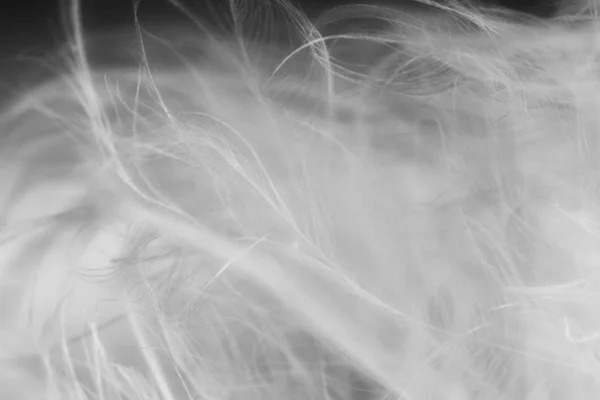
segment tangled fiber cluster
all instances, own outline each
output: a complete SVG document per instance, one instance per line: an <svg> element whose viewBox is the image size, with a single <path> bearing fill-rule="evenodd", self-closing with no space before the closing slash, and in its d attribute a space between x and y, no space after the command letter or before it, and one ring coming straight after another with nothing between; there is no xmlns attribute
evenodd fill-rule
<svg viewBox="0 0 600 400"><path fill-rule="evenodd" d="M17 93L2 105L0 120L0 400L26 400L590 400L600 398L600 72L596 6L570 7L549 21L494 9L474 8L461 3L369 5L335 8L312 20L286 0L251 0L171 2L188 23L166 24L139 20L128 30L101 35L84 31L78 0L71 1L69 41L53 60L54 77Z"/></svg>

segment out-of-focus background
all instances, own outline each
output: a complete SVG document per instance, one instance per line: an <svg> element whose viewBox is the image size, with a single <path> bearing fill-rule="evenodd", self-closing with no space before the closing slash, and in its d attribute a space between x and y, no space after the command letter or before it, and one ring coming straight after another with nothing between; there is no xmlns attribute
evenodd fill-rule
<svg viewBox="0 0 600 400"><path fill-rule="evenodd" d="M64 14L70 0L5 0L0 11L0 85L10 84L13 76L34 63L36 59L42 58L64 40L64 21L68 18ZM81 0L86 18L84 22L87 30L91 29L108 30L131 24L133 17L133 3L140 0ZM557 8L555 0L461 0L465 1L478 1L484 4L500 3L507 7L544 17L552 16ZM168 0L141 0L140 11L146 16L154 16L162 18L176 17L172 7L166 5ZM303 8L305 12L313 15L323 9L336 5L358 2L377 2L377 0L291 0ZM412 0L384 0L389 4L409 4ZM228 3L223 0L223 5ZM4 93L0 88L0 94ZM184 0L190 2L195 0Z"/></svg>
<svg viewBox="0 0 600 400"><path fill-rule="evenodd" d="M32 44L51 41L61 23L60 9L65 9L70 0L8 0L3 3L0 12L0 29L2 33L2 48L3 52ZM134 0L81 0L84 7L87 11L88 23L95 24L100 24L106 27L131 21ZM498 4L525 12L545 17L551 16L556 10L558 0L471 0L486 4ZM339 4L352 3L352 0L292 0L310 13ZM148 13L154 12L160 15L166 13L169 7L164 7L168 0L141 0L141 8ZM390 4L399 3L409 3L411 0L385 0ZM359 3L376 2L376 0L360 0Z"/></svg>

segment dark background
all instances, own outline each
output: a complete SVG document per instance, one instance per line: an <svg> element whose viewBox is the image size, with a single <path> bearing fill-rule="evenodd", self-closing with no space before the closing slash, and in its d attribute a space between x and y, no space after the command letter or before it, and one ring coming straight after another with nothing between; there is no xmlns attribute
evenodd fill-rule
<svg viewBox="0 0 600 400"><path fill-rule="evenodd" d="M43 50L49 51L62 41L61 35L63 31L60 10L65 10L69 0L5 0L0 11L0 73L5 72L10 58L14 59L15 55L37 55L42 56ZM109 28L113 26L125 25L132 21L132 6L133 0L81 0L84 8L86 18L85 23L86 29L97 27ZM467 1L478 1L490 4L495 1L507 7L545 17L551 16L555 9L553 0L463 0ZM299 4L308 14L313 14L325 8L340 4L358 2L365 3L365 0L292 0ZM165 0L144 0L143 7L146 13L155 13L160 16L165 13ZM392 4L396 1L408 1L406 0L386 0L387 4ZM374 2L379 0L366 0ZM226 4L226 0L221 1Z"/></svg>
<svg viewBox="0 0 600 400"><path fill-rule="evenodd" d="M59 24L59 11L61 4L66 5L69 0L5 0L0 11L0 28L5 40L15 35L22 36L30 36L46 34L51 30L57 28ZM84 7L96 14L96 18L107 24L113 24L127 21L131 18L132 0L81 0ZM487 4L499 4L514 9L544 17L550 16L555 10L555 0L472 0ZM352 0L292 0L309 12L315 12L334 5L352 3ZM166 0L144 0L143 7L147 9L155 8L157 13L164 12L165 8L161 6ZM355 2L364 3L366 0L355 0ZM387 3L393 4L395 0L387 0Z"/></svg>

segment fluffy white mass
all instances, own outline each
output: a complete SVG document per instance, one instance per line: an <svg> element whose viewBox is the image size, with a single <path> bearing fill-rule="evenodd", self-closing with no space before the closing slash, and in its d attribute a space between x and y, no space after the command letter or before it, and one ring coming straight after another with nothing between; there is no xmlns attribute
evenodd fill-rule
<svg viewBox="0 0 600 400"><path fill-rule="evenodd" d="M119 32L87 33L77 0L70 5L69 41L62 50L52 79L20 91L2 106L0 126L0 399L66 400L594 400L600 397L600 205L600 71L596 9L569 7L555 19L543 20L503 11L452 4L406 4L349 6L333 9L311 20L285 0L171 1L183 18L168 24L136 19L136 24Z"/></svg>

